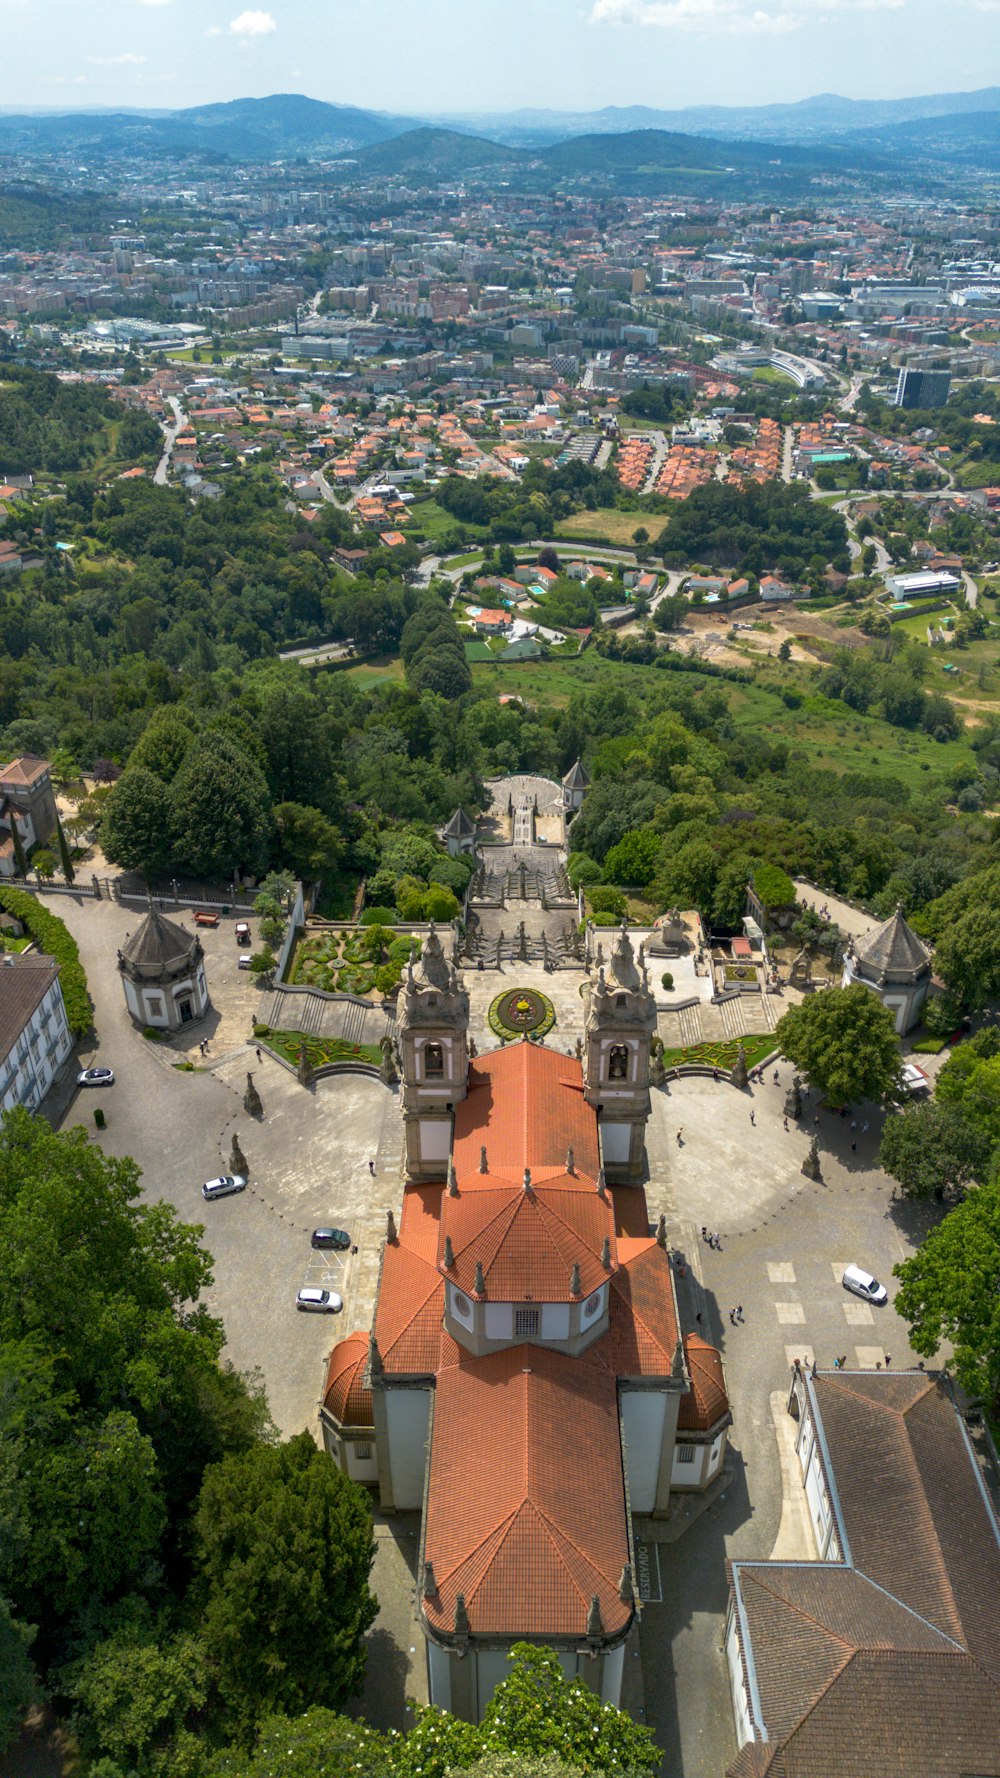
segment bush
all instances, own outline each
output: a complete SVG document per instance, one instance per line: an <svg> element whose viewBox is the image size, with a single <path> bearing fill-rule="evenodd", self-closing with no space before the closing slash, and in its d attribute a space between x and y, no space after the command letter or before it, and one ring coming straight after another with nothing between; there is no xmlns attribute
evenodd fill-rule
<svg viewBox="0 0 1000 1778"><path fill-rule="evenodd" d="M18 919L29 936L60 965L60 983L71 1032L75 1038L81 1038L92 1028L92 1008L88 992L86 975L80 962L78 947L62 920L41 905L30 892L13 888L0 888L0 908Z"/></svg>
<svg viewBox="0 0 1000 1778"><path fill-rule="evenodd" d="M620 890L606 886L595 886L588 891L589 904L595 914L610 914L620 919L627 914L627 901L625 896Z"/></svg>
<svg viewBox="0 0 1000 1778"><path fill-rule="evenodd" d="M364 926L373 925L394 925L398 923L398 914L394 908L383 906L372 906L364 910L360 917L360 924ZM341 932L341 938L347 938L346 932Z"/></svg>
<svg viewBox="0 0 1000 1778"><path fill-rule="evenodd" d="M254 1022L253 1027L253 1034L255 1038L265 1038L269 1036L271 1031L269 1024L262 1022Z"/></svg>
<svg viewBox="0 0 1000 1778"><path fill-rule="evenodd" d="M567 874L574 890L581 886L600 882L602 875L601 867L594 859L585 853L570 854L567 866Z"/></svg>
<svg viewBox="0 0 1000 1778"><path fill-rule="evenodd" d="M94 1122L96 1127L100 1130L106 1128L106 1119L105 1114L102 1108L99 1107L94 1110Z"/></svg>
<svg viewBox="0 0 1000 1778"><path fill-rule="evenodd" d="M664 990L669 991L673 989L674 985L674 978L671 972L664 972L661 977L661 984Z"/></svg>
<svg viewBox="0 0 1000 1778"><path fill-rule="evenodd" d="M763 864L755 870L753 880L755 890L765 910L791 905L797 900L794 884L786 872L779 867L771 864Z"/></svg>

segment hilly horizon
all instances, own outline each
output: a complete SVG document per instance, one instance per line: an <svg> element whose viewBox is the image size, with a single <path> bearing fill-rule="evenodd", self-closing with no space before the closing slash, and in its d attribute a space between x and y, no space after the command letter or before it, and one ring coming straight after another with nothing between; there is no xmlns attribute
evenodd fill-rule
<svg viewBox="0 0 1000 1778"><path fill-rule="evenodd" d="M426 118L400 115L288 93L224 101L178 109L61 110L0 113L0 146L8 151L77 149L99 154L141 150L202 153L227 158L267 159L291 155L338 156L392 141L420 130L437 132L438 139L458 134L520 150L541 150L572 139L621 136L653 131L693 138L810 147L892 147L897 132L923 121L946 148L950 142L964 154L973 144L977 120L1000 114L1000 86L971 92L922 95L902 99L858 100L825 93L797 101L745 107L693 106L667 111L639 105L575 113L526 108L506 113L468 113ZM906 148L913 137L902 133L899 146ZM484 165L488 156L480 149L477 160Z"/></svg>

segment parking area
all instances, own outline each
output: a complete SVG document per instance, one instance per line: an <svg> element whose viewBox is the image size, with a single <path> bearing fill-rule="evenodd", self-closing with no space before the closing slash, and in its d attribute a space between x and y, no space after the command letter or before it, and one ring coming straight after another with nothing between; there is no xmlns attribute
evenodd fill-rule
<svg viewBox="0 0 1000 1778"><path fill-rule="evenodd" d="M59 912L78 940L95 1004L97 1036L80 1061L114 1068L117 1082L110 1089L76 1091L68 1080L47 1108L59 1128L83 1125L109 1154L133 1156L143 1170L143 1193L170 1202L184 1220L201 1223L214 1264L208 1305L225 1322L228 1358L240 1369L259 1369L277 1426L285 1435L306 1427L315 1434L327 1355L333 1343L355 1327L369 1328L387 1208L399 1209L401 1129L396 1096L371 1076L333 1076L304 1089L289 1071L265 1055L259 1064L248 1032L257 989L237 967L232 922L204 935L209 992L218 997L217 1017L192 1028L190 1043L153 1044L144 1039L127 1014L116 964L117 949L136 914L113 903L60 898ZM249 1163L249 1185L243 1194L206 1203L199 1192L203 1180L228 1170L234 1132ZM342 1316L296 1313L295 1296L305 1284L335 1289L345 1298ZM310 1245L311 1228L329 1223L348 1230L358 1253L315 1252ZM241 1103L250 1069L264 1106L260 1120L248 1118ZM108 1124L97 1134L92 1113L99 1104ZM201 1035L209 1035L209 1054L203 1062L197 1050Z"/></svg>

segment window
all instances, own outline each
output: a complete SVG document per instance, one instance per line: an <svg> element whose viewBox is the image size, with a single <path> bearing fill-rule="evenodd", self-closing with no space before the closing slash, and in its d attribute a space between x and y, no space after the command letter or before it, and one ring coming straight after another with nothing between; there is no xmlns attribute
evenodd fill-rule
<svg viewBox="0 0 1000 1778"><path fill-rule="evenodd" d="M355 1443L353 1447L355 1458L359 1461L371 1461L373 1454L373 1449L371 1443Z"/></svg>
<svg viewBox="0 0 1000 1778"><path fill-rule="evenodd" d="M540 1324L540 1313L538 1308L515 1308L515 1337L530 1337L538 1335Z"/></svg>
<svg viewBox="0 0 1000 1778"><path fill-rule="evenodd" d="M627 1080L628 1062L628 1050L626 1044L613 1044L609 1052L609 1079L614 1080Z"/></svg>
<svg viewBox="0 0 1000 1778"><path fill-rule="evenodd" d="M426 1079L442 1079L444 1075L444 1056L442 1044L436 1043L428 1043L425 1047L424 1053L425 1075Z"/></svg>
<svg viewBox="0 0 1000 1778"><path fill-rule="evenodd" d="M616 996L616 1004L618 1008L624 1008L626 1005L626 997L623 993Z"/></svg>
<svg viewBox="0 0 1000 1778"><path fill-rule="evenodd" d="M694 1463L696 1448L694 1445L687 1444L676 1446L676 1458L679 1463Z"/></svg>

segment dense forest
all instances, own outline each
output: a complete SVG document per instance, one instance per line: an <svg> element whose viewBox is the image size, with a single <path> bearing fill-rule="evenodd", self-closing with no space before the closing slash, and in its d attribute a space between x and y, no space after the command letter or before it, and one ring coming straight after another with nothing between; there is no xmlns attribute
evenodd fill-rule
<svg viewBox="0 0 1000 1778"><path fill-rule="evenodd" d="M757 575L776 568L793 579L803 578L815 562L821 572L829 564L846 574L850 566L845 520L828 506L812 501L807 485L774 480L737 487L713 481L695 489L687 499L674 505L657 545L668 566L680 566L695 561Z"/></svg>
<svg viewBox="0 0 1000 1778"><path fill-rule="evenodd" d="M123 461L133 461L147 453L158 453L162 442L159 426L150 416L127 409L103 388L63 383L56 376L23 367L0 367L0 475L46 472L62 473L82 470L102 449L108 424L118 423L117 456Z"/></svg>

